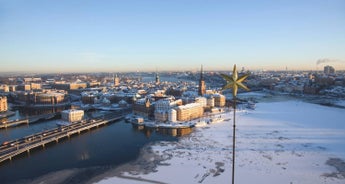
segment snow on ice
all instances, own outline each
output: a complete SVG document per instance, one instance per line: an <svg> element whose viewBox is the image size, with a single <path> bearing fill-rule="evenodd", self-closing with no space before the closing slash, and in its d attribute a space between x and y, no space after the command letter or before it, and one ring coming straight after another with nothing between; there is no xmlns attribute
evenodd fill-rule
<svg viewBox="0 0 345 184"><path fill-rule="evenodd" d="M255 111L244 111L237 114L237 126L235 176L235 182L239 184L255 183L260 184L274 183L335 184L345 183L345 125L345 109L322 106L299 101L286 101L283 102L258 103ZM107 178L97 182L101 184L120 183L231 183L232 147L232 120L230 120L200 128L196 128L192 134L180 138L178 142L158 142L145 147L137 161L122 166L106 174ZM227 113L227 118L231 118L232 114Z"/></svg>

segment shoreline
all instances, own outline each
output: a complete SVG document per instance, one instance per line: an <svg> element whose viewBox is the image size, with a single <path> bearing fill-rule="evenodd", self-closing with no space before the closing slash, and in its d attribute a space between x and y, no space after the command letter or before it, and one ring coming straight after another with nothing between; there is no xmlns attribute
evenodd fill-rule
<svg viewBox="0 0 345 184"><path fill-rule="evenodd" d="M13 116L14 114L15 116L15 112L11 111L7 110L9 111L1 112L0 115L0 119Z"/></svg>
<svg viewBox="0 0 345 184"><path fill-rule="evenodd" d="M322 126L317 128L320 132L305 134L313 130L308 126L314 122L314 118L302 126L296 124L297 119L283 113L284 109L278 110L273 118L262 115L270 113L258 106L258 110L247 113L239 113L238 120L237 140L236 157L237 180L241 183L267 183L267 178L277 182L285 181L295 183L344 183L344 156L335 154L332 146L328 147L314 138L315 136L319 139L327 141L328 133L335 142L338 135L344 135L345 127L340 127L342 131L334 133L321 131ZM192 134L180 138L177 143L169 143L159 142L155 144L145 146L143 150L147 150L152 155L148 157L141 154L137 161L127 164L91 180L87 183L95 183L104 184L117 182L122 183L145 183L146 180L165 183L185 182L190 183L224 183L231 179L231 145L229 140L232 135L230 130L231 122L223 122L196 129ZM258 103L266 108L273 108L269 104L282 107L287 106L291 107L310 108L325 110L329 108L296 100L283 102ZM150 162L156 163L155 167L143 167ZM252 178L244 177L249 172L253 174ZM277 120L273 120L278 115L283 117ZM326 162L332 158L336 158L330 163ZM290 119L287 123L285 119ZM189 172L188 176L184 172ZM178 178L187 178L182 180ZM257 118L264 118L268 120Z"/></svg>
<svg viewBox="0 0 345 184"><path fill-rule="evenodd" d="M345 116L344 110L336 108L312 104L297 100L289 100L281 102L258 102L257 110L238 113L237 119L238 123L236 151L236 182L241 183L267 183L267 178L276 183L283 181L295 183L307 183L342 184L345 180L345 156L344 152L345 144L340 141L345 139L345 125L337 126ZM160 141L147 144L141 150L137 159L116 167L96 167L76 169L70 169L46 174L27 183L79 183L97 183L101 184L120 183L126 184L139 183L179 183L183 182L192 183L226 183L231 180L231 130L232 120L197 128L190 134L179 138L178 142L172 142ZM334 117L331 122L324 124L324 120ZM251 172L251 178L244 177ZM309 118L300 120L300 116ZM317 116L311 118L310 114ZM227 114L230 118L233 114ZM296 114L295 118L291 113Z"/></svg>

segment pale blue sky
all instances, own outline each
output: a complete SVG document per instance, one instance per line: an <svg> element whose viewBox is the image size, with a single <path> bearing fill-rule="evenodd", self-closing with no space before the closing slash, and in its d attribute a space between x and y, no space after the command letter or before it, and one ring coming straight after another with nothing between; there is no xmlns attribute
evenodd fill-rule
<svg viewBox="0 0 345 184"><path fill-rule="evenodd" d="M0 0L0 72L9 71L41 71L45 72L98 71L115 72L119 71L170 70L186 70L199 68L202 63L206 70L231 70L233 64L250 69L312 69L321 69L323 65L316 66L316 60L327 58L338 61L329 63L339 69L345 69L345 0L273 0L269 1L195 0L38 0Z"/></svg>

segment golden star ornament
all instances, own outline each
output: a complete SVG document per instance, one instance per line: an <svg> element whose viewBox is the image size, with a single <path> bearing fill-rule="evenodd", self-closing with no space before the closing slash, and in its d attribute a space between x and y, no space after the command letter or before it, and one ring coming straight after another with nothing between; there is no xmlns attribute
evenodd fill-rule
<svg viewBox="0 0 345 184"><path fill-rule="evenodd" d="M238 73L236 69L236 65L234 65L233 70L233 72L231 76L223 74L220 75L225 79L227 83L226 85L222 87L222 90L227 89L233 88L233 96L236 97L237 95L238 88L241 88L247 91L249 91L249 88L242 83L249 75L249 73L246 74L238 78Z"/></svg>

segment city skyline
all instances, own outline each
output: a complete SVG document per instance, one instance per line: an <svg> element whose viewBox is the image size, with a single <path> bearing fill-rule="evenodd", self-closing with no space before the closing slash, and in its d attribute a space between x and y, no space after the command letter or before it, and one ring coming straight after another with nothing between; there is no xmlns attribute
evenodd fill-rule
<svg viewBox="0 0 345 184"><path fill-rule="evenodd" d="M194 0L184 1L161 1L157 0L141 1L84 1L80 0L72 1L27 1L21 0L17 1L3 0L0 4L0 72L100 72L153 71L157 70L172 71L182 71L199 69L201 63L206 70L230 70L235 62L239 68L244 67L251 70L323 70L323 65L332 65L337 70L345 70L345 38L344 34L345 30L345 1L340 0L328 1L259 1L198 1Z"/></svg>

